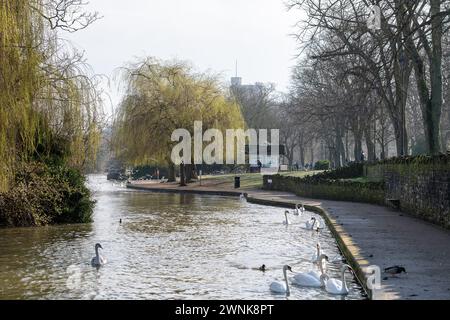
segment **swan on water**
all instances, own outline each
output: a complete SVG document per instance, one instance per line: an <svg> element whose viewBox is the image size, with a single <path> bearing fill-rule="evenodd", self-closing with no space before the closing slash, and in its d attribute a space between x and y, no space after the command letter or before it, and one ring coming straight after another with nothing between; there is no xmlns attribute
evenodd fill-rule
<svg viewBox="0 0 450 320"><path fill-rule="evenodd" d="M311 261L311 262L316 265L319 265L319 262L321 262L320 257L322 253L321 247L319 242L318 244L317 242L316 247L316 251L313 255Z"/></svg>
<svg viewBox="0 0 450 320"><path fill-rule="evenodd" d="M314 217L313 218L312 216L310 220L305 222L305 228L308 230L314 230L314 227L317 221L318 220Z"/></svg>
<svg viewBox="0 0 450 320"><path fill-rule="evenodd" d="M318 258L318 261L316 265L318 268L320 272L319 272L315 270L309 271L308 274L314 277L318 280L320 280L322 274L326 274L327 266L327 262L329 262L329 257L326 255L322 253L321 254Z"/></svg>
<svg viewBox="0 0 450 320"><path fill-rule="evenodd" d="M338 295L347 295L349 292L345 279L345 273L346 269L353 270L350 265L344 264L341 269L341 279L329 278L329 279L325 281L325 289L328 293Z"/></svg>
<svg viewBox="0 0 450 320"><path fill-rule="evenodd" d="M296 203L295 207L294 214L298 216L299 215L303 214L305 211L304 205L302 204L300 208L298 203L297 205Z"/></svg>
<svg viewBox="0 0 450 320"><path fill-rule="evenodd" d="M93 257L91 261L91 265L94 267L99 267L105 264L106 264L107 260L99 254L98 250L101 249L103 249L100 243L97 243L95 246L95 257Z"/></svg>
<svg viewBox="0 0 450 320"><path fill-rule="evenodd" d="M288 295L290 294L290 290L287 275L287 271L292 271L291 267L289 265L285 265L284 267L283 265L283 270L284 282L276 281L275 281L270 284L270 290L275 293L284 293Z"/></svg>
<svg viewBox="0 0 450 320"><path fill-rule="evenodd" d="M327 261L328 259L327 255L322 254L319 258L320 264L319 263L320 273L316 271L313 270L306 273L297 273L293 278L293 283L294 283L301 286L308 287L321 287L325 286L325 283L328 278L323 268L322 260Z"/></svg>
<svg viewBox="0 0 450 320"><path fill-rule="evenodd" d="M319 230L324 228L324 223L322 219L323 218L318 218L316 222L316 231L321 231Z"/></svg>
<svg viewBox="0 0 450 320"><path fill-rule="evenodd" d="M285 220L283 222L284 225L289 225L290 223L289 219L288 218L289 211L287 209L284 214L285 214Z"/></svg>

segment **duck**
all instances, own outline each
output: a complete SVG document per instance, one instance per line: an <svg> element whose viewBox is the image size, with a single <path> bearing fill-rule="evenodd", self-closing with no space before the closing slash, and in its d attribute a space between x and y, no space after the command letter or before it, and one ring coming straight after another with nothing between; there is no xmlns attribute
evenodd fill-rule
<svg viewBox="0 0 450 320"><path fill-rule="evenodd" d="M403 273L407 273L405 268L400 266L393 266L384 269L384 272L393 275L395 275Z"/></svg>
<svg viewBox="0 0 450 320"><path fill-rule="evenodd" d="M287 275L287 271L288 271L292 272L292 268L288 265L284 265L283 268L283 272L284 280L283 282L277 281L272 282L270 285L270 290L274 293L290 295L290 290Z"/></svg>
<svg viewBox="0 0 450 320"><path fill-rule="evenodd" d="M96 255L92 258L91 263L92 266L97 268L107 263L107 260L99 254L98 250L103 248L100 243L97 243L95 246L95 253Z"/></svg>
<svg viewBox="0 0 450 320"><path fill-rule="evenodd" d="M264 263L261 267L260 266L258 270L264 272L267 270L265 265Z"/></svg>
<svg viewBox="0 0 450 320"><path fill-rule="evenodd" d="M345 272L347 269L352 270L351 266L347 265L348 264L344 264L341 268L341 279L329 278L325 281L325 289L328 293L336 295L347 295L349 292L345 279Z"/></svg>
<svg viewBox="0 0 450 320"><path fill-rule="evenodd" d="M289 211L287 209L284 214L285 214L285 220L283 222L284 225L289 225L290 223L289 219L288 218Z"/></svg>

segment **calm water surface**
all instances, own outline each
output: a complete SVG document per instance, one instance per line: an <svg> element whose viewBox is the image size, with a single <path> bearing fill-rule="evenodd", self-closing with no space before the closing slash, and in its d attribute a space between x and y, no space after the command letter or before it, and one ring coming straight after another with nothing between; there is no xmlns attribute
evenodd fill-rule
<svg viewBox="0 0 450 320"><path fill-rule="evenodd" d="M268 289L273 280L282 280L282 265L289 264L297 273L312 270L312 264L308 261L314 252L315 243L320 242L325 253L331 257L339 255L337 246L329 231L325 230L319 234L303 229L304 222L313 214L308 212L302 217L290 217L293 224L287 227L283 225L284 209L252 204L228 197L150 193L128 190L121 185L106 181L103 175L89 176L89 183L97 201L94 217L94 223L85 225L72 225L31 228L0 229L0 299L286 299L286 296L274 295ZM338 296L333 296L320 289L311 289L292 286L290 299L344 299ZM90 266L96 242L100 242L104 249L102 253L109 262L98 271ZM359 284L347 272L347 281L351 292L345 299L364 299ZM338 266L329 266L329 275L339 277ZM257 270L263 263L270 269L264 273Z"/></svg>

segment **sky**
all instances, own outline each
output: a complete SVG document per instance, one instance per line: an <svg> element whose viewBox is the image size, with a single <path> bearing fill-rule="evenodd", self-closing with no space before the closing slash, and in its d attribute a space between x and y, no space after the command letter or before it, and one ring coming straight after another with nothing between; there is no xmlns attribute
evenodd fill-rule
<svg viewBox="0 0 450 320"><path fill-rule="evenodd" d="M140 57L151 56L163 59L178 59L190 61L198 71L210 70L215 73L220 73L225 84L235 73L236 59L238 66L238 76L243 77L243 83L266 82L276 83L276 90L285 91L289 84L291 68L294 64L297 45L291 34L295 31L294 25L300 16L299 10L287 11L284 0L103 0L90 0L88 10L98 11L102 18L87 28L72 34L66 33L60 36L71 41L76 48L85 52L85 57L95 73L105 75L112 80L118 68L128 62L132 62ZM111 86L107 87L106 79L102 85L111 98L113 106L118 104L121 94L116 83L110 81Z"/></svg>

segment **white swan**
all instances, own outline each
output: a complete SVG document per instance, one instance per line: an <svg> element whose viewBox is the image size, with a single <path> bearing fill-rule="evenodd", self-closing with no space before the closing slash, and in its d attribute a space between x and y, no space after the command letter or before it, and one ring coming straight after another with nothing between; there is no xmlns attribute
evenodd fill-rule
<svg viewBox="0 0 450 320"><path fill-rule="evenodd" d="M105 264L106 264L107 260L99 254L98 249L103 249L101 245L102 244L97 243L95 246L95 252L96 256L92 258L91 263L92 266L95 267L99 267Z"/></svg>
<svg viewBox="0 0 450 320"><path fill-rule="evenodd" d="M320 280L322 275L325 274L326 276L327 264L327 263L329 260L328 256L322 253L321 254L317 260L318 260L316 265L318 268L320 272L313 270L307 273L314 277L318 280Z"/></svg>
<svg viewBox="0 0 450 320"><path fill-rule="evenodd" d="M297 273L293 278L293 282L298 285L306 287L321 287L325 286L325 281L329 278L326 274L323 269L322 263L319 266L321 272L313 271L315 270L305 273ZM327 260L328 258L327 256L322 254L319 258L321 262L323 261L321 260Z"/></svg>
<svg viewBox="0 0 450 320"><path fill-rule="evenodd" d="M283 222L284 225L289 225L290 223L289 218L288 220L288 215L289 211L287 209L284 214L285 214L285 220Z"/></svg>
<svg viewBox="0 0 450 320"><path fill-rule="evenodd" d="M349 292L345 279L345 271L348 269L352 270L352 269L349 265L345 264L344 264L341 269L341 280L332 278L329 278L325 283L325 289L328 293L338 295L347 295Z"/></svg>
<svg viewBox="0 0 450 320"><path fill-rule="evenodd" d="M308 230L314 230L314 227L317 221L315 217L312 217L311 219L305 222L305 228Z"/></svg>
<svg viewBox="0 0 450 320"><path fill-rule="evenodd" d="M284 282L276 281L272 282L270 285L270 290L275 293L284 293L288 295L290 294L290 290L287 276L287 272L288 270L292 272L292 270L290 266L289 265L285 265L284 267L283 265L283 270Z"/></svg>
<svg viewBox="0 0 450 320"><path fill-rule="evenodd" d="M322 254L323 253L321 249L320 243L317 243L316 246L316 253L314 253L311 259L311 262L316 265L319 266L319 262L321 262L320 257Z"/></svg>
<svg viewBox="0 0 450 320"><path fill-rule="evenodd" d="M299 207L299 204L296 204L295 207L294 214L298 216L299 215L303 214L305 211L305 209L303 203L301 207Z"/></svg>
<svg viewBox="0 0 450 320"><path fill-rule="evenodd" d="M323 218L318 218L316 221L316 231L319 231L324 228L324 223L322 219Z"/></svg>

